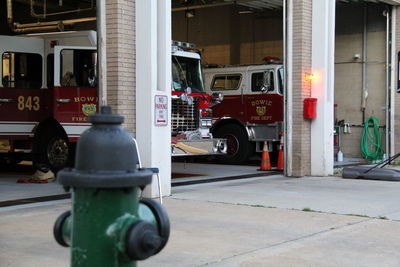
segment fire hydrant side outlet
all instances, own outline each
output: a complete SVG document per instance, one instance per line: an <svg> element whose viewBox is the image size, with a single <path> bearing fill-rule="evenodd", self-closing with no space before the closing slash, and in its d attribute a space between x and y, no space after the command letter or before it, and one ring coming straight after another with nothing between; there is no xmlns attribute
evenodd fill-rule
<svg viewBox="0 0 400 267"><path fill-rule="evenodd" d="M71 229L72 225L71 216L71 212L70 210L61 214L57 219L53 228L53 234L56 240L61 246L68 247L71 245Z"/></svg>

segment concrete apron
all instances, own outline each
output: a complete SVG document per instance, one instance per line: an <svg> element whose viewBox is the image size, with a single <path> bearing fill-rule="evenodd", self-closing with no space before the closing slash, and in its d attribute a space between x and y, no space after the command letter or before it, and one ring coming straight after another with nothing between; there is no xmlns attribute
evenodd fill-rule
<svg viewBox="0 0 400 267"><path fill-rule="evenodd" d="M194 186L187 186L174 189L173 196L165 199L167 210L171 220L172 231L170 240L166 248L158 255L144 262L140 262L138 266L200 266L204 265L217 266L400 266L400 257L398 253L400 222L359 216L354 215L384 216L395 216L400 214L400 209L395 205L400 199L399 195L400 183L370 181L346 180L334 177L290 179L277 176L273 178L257 178L244 181L234 181ZM0 266L69 266L69 250L57 245L52 236L52 228L55 220L62 211L69 209L69 203L5 211L0 212ZM333 214L334 210L353 214L354 216ZM318 210L323 212L306 212L300 210Z"/></svg>

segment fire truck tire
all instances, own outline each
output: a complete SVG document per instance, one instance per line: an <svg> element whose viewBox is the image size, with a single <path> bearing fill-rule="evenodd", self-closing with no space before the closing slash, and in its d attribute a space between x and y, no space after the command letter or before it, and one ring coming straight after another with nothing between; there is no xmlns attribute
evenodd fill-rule
<svg viewBox="0 0 400 267"><path fill-rule="evenodd" d="M217 129L214 133L214 136L218 138L223 138L227 139L227 154L220 159L221 162L229 164L237 164L245 162L249 157L255 150L255 144L248 141L248 137L246 132L243 128L238 125L232 124L226 124Z"/></svg>
<svg viewBox="0 0 400 267"><path fill-rule="evenodd" d="M72 161L72 147L69 142L67 137L60 129L49 128L43 131L38 140L38 152L36 157L34 158L35 164L44 164L50 167L53 172L56 172L61 169L70 165Z"/></svg>

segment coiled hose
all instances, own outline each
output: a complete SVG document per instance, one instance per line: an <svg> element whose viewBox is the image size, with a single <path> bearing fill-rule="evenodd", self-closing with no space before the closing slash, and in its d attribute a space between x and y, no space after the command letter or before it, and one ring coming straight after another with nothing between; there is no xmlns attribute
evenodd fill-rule
<svg viewBox="0 0 400 267"><path fill-rule="evenodd" d="M381 146L381 138L379 130L379 125L378 120L374 117L370 117L365 121L364 125L363 134L362 132L361 148L362 154L364 159L373 161L382 159L384 152ZM373 126L373 130L369 130L369 123L372 122Z"/></svg>

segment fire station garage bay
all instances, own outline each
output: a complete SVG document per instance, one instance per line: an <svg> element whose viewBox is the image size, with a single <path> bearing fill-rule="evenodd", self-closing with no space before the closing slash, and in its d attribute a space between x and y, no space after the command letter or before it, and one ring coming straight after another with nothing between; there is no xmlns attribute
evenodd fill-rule
<svg viewBox="0 0 400 267"><path fill-rule="evenodd" d="M52 179L50 174L73 164L78 138L90 126L89 115L99 112L101 106L111 105L113 112L125 116L124 127L137 139L142 167L157 168L163 195L171 195L171 186L204 181L265 175L279 171L290 177L333 175L335 167L375 161L395 155L400 150L399 94L398 59L400 28L400 0L343 0L331 1L309 0L135 0L131 1L113 0L57 1L7 0L0 3L0 50L1 54L0 119L1 178L13 184L24 175L24 182L46 183ZM157 197L159 187L156 178L145 194Z"/></svg>

